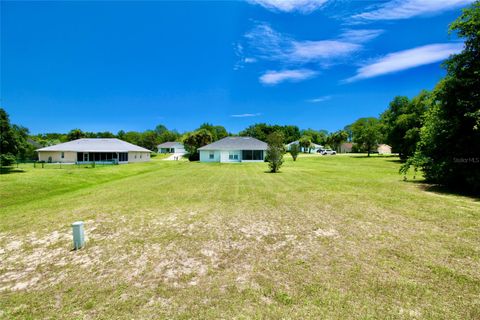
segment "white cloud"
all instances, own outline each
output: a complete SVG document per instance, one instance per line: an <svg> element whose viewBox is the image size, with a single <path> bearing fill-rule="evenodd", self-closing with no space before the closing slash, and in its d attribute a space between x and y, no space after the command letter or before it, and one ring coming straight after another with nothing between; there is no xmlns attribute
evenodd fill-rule
<svg viewBox="0 0 480 320"><path fill-rule="evenodd" d="M361 43L366 42L372 40L380 35L385 31L381 29L345 29L347 30L343 30L343 32L340 37L342 40L347 41L355 43Z"/></svg>
<svg viewBox="0 0 480 320"><path fill-rule="evenodd" d="M273 11L292 12L299 12L304 14L308 14L318 9L324 5L328 0L247 0L249 3L256 4L263 6L263 7Z"/></svg>
<svg viewBox="0 0 480 320"><path fill-rule="evenodd" d="M254 56L260 59L272 61L279 61L285 64L295 64L299 65L311 62L317 62L328 65L334 60L345 57L355 52L360 51L363 47L362 43L373 39L381 34L383 30L374 29L372 30L365 29L359 30L344 30L337 39L319 40L297 40L276 31L267 23L259 23L249 32L244 36L247 40L246 46L242 46L245 52L248 49L250 56Z"/></svg>
<svg viewBox="0 0 480 320"><path fill-rule="evenodd" d="M315 71L307 69L298 69L294 70L270 71L263 74L259 79L261 83L268 85L275 85L285 81L296 82L308 79L313 77L318 74Z"/></svg>
<svg viewBox="0 0 480 320"><path fill-rule="evenodd" d="M445 43L443 44L431 44L407 50L391 53L377 60L358 69L356 75L350 78L345 80L345 82L352 82L363 79L375 77L400 71L441 61L447 58L451 55L460 52L463 48L463 43Z"/></svg>
<svg viewBox="0 0 480 320"><path fill-rule="evenodd" d="M330 100L333 97L329 96L323 96L319 97L312 99L307 100L307 102L314 103L318 103Z"/></svg>
<svg viewBox="0 0 480 320"><path fill-rule="evenodd" d="M457 8L461 7L473 2L475 0L391 0L387 2L376 6L372 6L370 11L367 11L353 16L353 19L358 20L391 20L406 19L417 16L430 15Z"/></svg>
<svg viewBox="0 0 480 320"><path fill-rule="evenodd" d="M233 117L242 118L245 117L254 117L259 116L262 114L260 113L246 113L242 114L235 114L230 116Z"/></svg>

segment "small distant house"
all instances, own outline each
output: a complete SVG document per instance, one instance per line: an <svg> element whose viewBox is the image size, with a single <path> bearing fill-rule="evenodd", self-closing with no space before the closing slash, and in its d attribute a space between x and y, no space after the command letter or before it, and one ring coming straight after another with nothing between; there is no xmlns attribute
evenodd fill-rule
<svg viewBox="0 0 480 320"><path fill-rule="evenodd" d="M266 152L268 146L267 143L251 137L227 137L210 144L202 147L198 149L200 154L200 162L263 162L265 158Z"/></svg>
<svg viewBox="0 0 480 320"><path fill-rule="evenodd" d="M323 149L324 149L324 147L318 144L312 143L311 146L311 148L307 149L303 147L300 147L300 151L303 152L312 153L316 153L318 150ZM286 146L287 151L289 151L292 145L297 144L295 145L299 145L299 141L297 140L286 145Z"/></svg>
<svg viewBox="0 0 480 320"><path fill-rule="evenodd" d="M340 145L340 153L351 153L352 151L353 143L349 142L345 142Z"/></svg>
<svg viewBox="0 0 480 320"><path fill-rule="evenodd" d="M39 160L47 162L72 163L84 164L93 162L101 164L114 163L123 164L135 162L145 162L150 160L150 155L151 151L142 147L114 138L90 138L88 139L79 139L43 148L37 149Z"/></svg>
<svg viewBox="0 0 480 320"><path fill-rule="evenodd" d="M186 152L185 148L183 144L179 142L165 142L161 144L160 144L157 146L159 154L160 153L168 153L181 154L185 154Z"/></svg>
<svg viewBox="0 0 480 320"><path fill-rule="evenodd" d="M378 153L381 154L390 154L392 153L392 149L391 146L384 144L379 144L377 148Z"/></svg>

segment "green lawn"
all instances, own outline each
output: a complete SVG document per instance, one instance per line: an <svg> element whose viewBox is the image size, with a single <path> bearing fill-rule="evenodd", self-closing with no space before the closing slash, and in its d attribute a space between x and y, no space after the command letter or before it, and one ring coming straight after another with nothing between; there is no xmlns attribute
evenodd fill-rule
<svg viewBox="0 0 480 320"><path fill-rule="evenodd" d="M207 164L155 159L150 163L82 168L72 166L33 168L31 164L20 166L21 172L0 175L0 318L128 319L137 318L226 318L399 319L480 319L480 203L478 199L428 191L422 183L404 182L398 171L400 164L392 157L355 157L341 156L301 156L296 163L288 159L279 174L266 173L267 167L264 163L238 164ZM85 220L87 247L79 251L72 251L70 224L77 220Z"/></svg>

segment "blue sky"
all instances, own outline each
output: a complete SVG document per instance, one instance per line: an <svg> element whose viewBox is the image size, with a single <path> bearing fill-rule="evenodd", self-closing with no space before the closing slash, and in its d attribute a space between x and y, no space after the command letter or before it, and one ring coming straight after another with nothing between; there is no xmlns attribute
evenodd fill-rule
<svg viewBox="0 0 480 320"><path fill-rule="evenodd" d="M376 116L384 110L395 95L415 96L421 89L431 89L445 73L440 63L451 54L461 50L463 44L453 35L448 35L448 26L472 0L391 0L382 1L314 0L251 0L247 1L131 2L1 2L1 105L10 114L12 122L28 127L32 133L51 132L66 132L73 128L89 131L147 130L161 123L172 129L183 131L194 129L204 122L224 125L230 132L236 132L255 122L297 125L302 128L338 130L360 117Z"/></svg>

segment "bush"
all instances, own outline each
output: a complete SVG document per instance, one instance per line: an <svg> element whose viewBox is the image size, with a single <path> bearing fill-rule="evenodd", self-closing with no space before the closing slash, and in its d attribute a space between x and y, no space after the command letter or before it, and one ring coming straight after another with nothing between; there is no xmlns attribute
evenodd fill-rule
<svg viewBox="0 0 480 320"><path fill-rule="evenodd" d="M6 154L0 154L0 166L2 166L6 167L11 166L15 163L16 159L12 154L8 153Z"/></svg>
<svg viewBox="0 0 480 320"><path fill-rule="evenodd" d="M270 172L277 173L283 163L283 156L285 152L283 141L283 135L279 132L273 132L267 137L268 147L266 155L266 159L270 168Z"/></svg>

